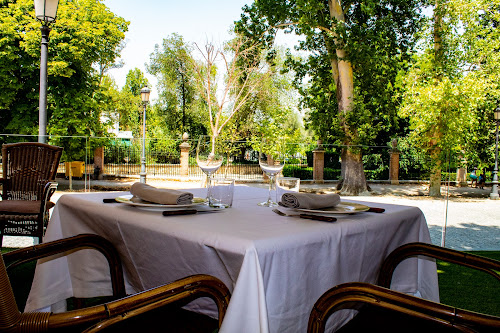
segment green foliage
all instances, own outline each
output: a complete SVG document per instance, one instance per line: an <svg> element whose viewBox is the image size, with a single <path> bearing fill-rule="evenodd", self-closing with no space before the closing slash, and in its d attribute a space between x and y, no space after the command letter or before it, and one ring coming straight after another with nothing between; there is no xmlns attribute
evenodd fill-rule
<svg viewBox="0 0 500 333"><path fill-rule="evenodd" d="M124 91L130 93L134 96L140 96L142 88L146 86L150 87L150 85L144 74L139 68L134 68L127 73L126 77L126 81L122 89Z"/></svg>
<svg viewBox="0 0 500 333"><path fill-rule="evenodd" d="M195 61L192 55L192 48L183 40L182 36L175 33L163 39L162 45L156 45L154 51L150 56L150 62L147 68L148 72L158 78L159 99L154 108L154 120L157 131L164 135L168 132L172 135L179 138L184 132L188 132L192 137L196 138L200 135L206 133L205 125L208 117L206 110L206 106L203 102L196 89L194 70L193 65Z"/></svg>
<svg viewBox="0 0 500 333"><path fill-rule="evenodd" d="M50 34L48 72L48 134L62 136L99 135L103 130L100 121L99 99L97 99L103 73L106 68L112 67L121 50L125 32L128 28L128 22L116 16L99 0L85 0L77 1L61 0L58 9L57 21L53 26ZM2 33L0 40L0 87L5 93L0 98L0 106L1 114L0 131L4 133L33 134L37 133L38 115L39 70L40 48L40 23L35 20L33 1L27 0L0 2L0 29ZM70 159L80 158L84 153L82 142L70 141L64 153ZM54 144L66 143L68 139L63 138Z"/></svg>
<svg viewBox="0 0 500 333"><path fill-rule="evenodd" d="M313 180L313 167L299 167L292 165L284 165L283 172L283 177L294 177L299 178L303 180ZM324 180L337 180L340 178L341 170L339 169L328 168L324 168Z"/></svg>
<svg viewBox="0 0 500 333"><path fill-rule="evenodd" d="M267 45L271 45L277 28L281 28L305 37L295 49L310 52L307 58L299 59L289 56L287 66L295 72L295 84L302 97L302 106L309 109L308 119L310 128L327 143L344 143L348 137L350 144L366 144L387 142L395 130L399 130L404 124L400 124L396 113L399 100L395 96L398 89L396 82L397 73L406 67L415 42L415 35L422 21L420 11L422 1L352 1L344 4L345 25L330 18L330 12L326 1L298 0L285 2L272 0L261 0L245 7L240 21L236 22L236 30L266 41ZM332 61L338 61L336 50L343 49L348 54L346 59L353 67L355 88L354 107L343 119L338 116L337 88L332 71ZM349 128L357 130L356 134L349 132ZM338 36L336 41L333 32Z"/></svg>
<svg viewBox="0 0 500 333"><path fill-rule="evenodd" d="M422 52L417 57L410 71L401 78L404 90L402 95L403 101L398 115L409 119L411 132L409 143L428 155L427 165L445 164L448 154L460 157L471 165L492 165L494 144L492 112L500 99L499 78L499 63L500 33L498 27L500 1L473 1L453 0L445 3L439 2L439 7L434 8L434 25L430 25L422 36ZM441 43L435 43L436 34L440 39Z"/></svg>

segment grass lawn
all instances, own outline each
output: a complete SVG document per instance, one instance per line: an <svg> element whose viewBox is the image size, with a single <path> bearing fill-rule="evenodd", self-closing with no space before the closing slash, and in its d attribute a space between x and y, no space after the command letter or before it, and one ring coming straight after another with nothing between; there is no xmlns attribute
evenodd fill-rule
<svg viewBox="0 0 500 333"><path fill-rule="evenodd" d="M454 264L437 261L440 296L441 302L445 304L464 309L497 316L500 316L500 282L489 274ZM494 259L500 261L500 251L471 251L470 253Z"/></svg>
<svg viewBox="0 0 500 333"><path fill-rule="evenodd" d="M488 274L457 265L444 262L438 261L438 274L441 303L464 309L493 315L500 316L500 282ZM31 286L32 279L33 279L35 263L33 262L18 267L10 273L11 277L11 283L15 291L17 301L20 309L24 309L24 305ZM471 253L498 260L500 261L500 251L471 251ZM2 253L9 251L13 249L2 249Z"/></svg>

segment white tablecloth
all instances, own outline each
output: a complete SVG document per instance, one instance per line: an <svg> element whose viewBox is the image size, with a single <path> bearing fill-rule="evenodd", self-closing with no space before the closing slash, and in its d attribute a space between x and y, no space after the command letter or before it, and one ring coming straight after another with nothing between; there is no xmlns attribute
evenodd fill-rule
<svg viewBox="0 0 500 333"><path fill-rule="evenodd" d="M163 217L160 212L147 211L117 203L105 204L101 200L129 193L91 193L62 195L54 209L44 240L48 241L85 233L99 234L110 240L117 247L122 259L125 273L127 293L139 292L193 274L210 274L222 280L232 292L232 298L220 332L305 332L310 312L314 303L326 290L340 283L355 281L375 283L381 262L394 249L402 244L415 241L430 242L430 236L423 213L416 207L382 204L375 205L386 209L385 214L368 213L338 216L338 222L330 223L276 215L269 208L256 205L267 198L267 190L244 186L236 186L233 208L218 213ZM54 260L38 263L33 285L26 307L27 311L39 309L55 304L69 297L91 297L111 294L106 260L93 250L85 250ZM436 267L434 261L409 259L396 270L392 288L409 293L419 293L425 298L438 301L438 292ZM205 299L192 305L192 309L216 317L216 311L212 301ZM349 319L346 314L330 319L329 326L336 326ZM205 189L193 189L194 196L205 196Z"/></svg>

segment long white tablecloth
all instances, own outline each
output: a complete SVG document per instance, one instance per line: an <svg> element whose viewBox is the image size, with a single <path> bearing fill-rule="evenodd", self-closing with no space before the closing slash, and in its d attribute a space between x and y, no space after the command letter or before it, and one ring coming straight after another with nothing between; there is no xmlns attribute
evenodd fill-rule
<svg viewBox="0 0 500 333"><path fill-rule="evenodd" d="M269 208L256 205L267 198L267 190L244 186L236 186L233 207L219 213L163 217L160 212L147 211L117 203L105 204L101 200L129 193L122 192L71 194L61 196L54 210L43 241L49 241L84 233L95 233L103 236L113 243L121 255L125 273L127 293L139 292L193 274L210 274L222 280L232 292L232 298L220 332L305 332L309 315L315 301L328 289L341 283L355 281L375 283L381 262L397 246L410 242L430 242L430 236L423 213L416 207L382 204L375 205L386 209L385 213L379 214L369 212L338 216L338 222L330 223L276 215ZM85 250L52 261L39 262L26 309L30 311L57 304L69 297L91 297L111 294L107 264L102 256L91 250ZM410 259L401 264L395 272L392 289L419 294L424 298L439 301L436 267L434 261ZM192 304L191 309L216 317L215 305L209 299ZM335 327L348 320L351 316L342 314L329 320L329 326ZM205 196L205 189L193 189L194 196Z"/></svg>

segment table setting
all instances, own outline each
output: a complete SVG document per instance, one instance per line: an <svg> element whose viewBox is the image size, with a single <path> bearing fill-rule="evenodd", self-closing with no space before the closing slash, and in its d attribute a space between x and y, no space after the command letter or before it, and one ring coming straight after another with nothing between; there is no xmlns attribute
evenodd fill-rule
<svg viewBox="0 0 500 333"><path fill-rule="evenodd" d="M373 207L371 203L344 198L336 194L319 194L300 192L298 179L281 179L275 171L283 162L269 173L271 181L268 189L239 184L235 185L233 180L214 175L220 166L216 150L199 148L198 154L205 152L199 163L206 163L207 186L188 189L157 188L147 184L135 183L128 192L75 193L62 195L53 210L43 241L59 239L83 233L100 234L113 243L121 257L127 293L131 294L195 274L208 274L218 278L231 290L231 300L219 332L267 333L292 332L305 332L310 312L315 301L329 288L342 283L355 281L376 283L379 268L386 255L399 246L411 242L430 242L430 234L423 214L417 207L383 204ZM25 311L45 309L56 312L65 310L65 299L72 297L93 297L110 294L111 289L106 260L86 249L62 258L39 261ZM435 262L416 258L405 261L399 266L394 275L392 288L434 300L439 300ZM188 309L216 318L216 306L208 300L202 299L187 305ZM340 327L354 315L344 312L335 315L328 325L332 329ZM270 159L264 158L268 166L279 160L276 156ZM202 138L203 143L215 143Z"/></svg>

